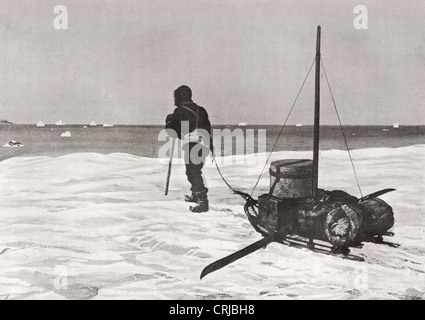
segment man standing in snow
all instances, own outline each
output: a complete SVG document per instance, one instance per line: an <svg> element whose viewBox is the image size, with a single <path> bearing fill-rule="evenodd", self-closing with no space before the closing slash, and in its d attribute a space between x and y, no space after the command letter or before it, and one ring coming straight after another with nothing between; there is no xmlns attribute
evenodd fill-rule
<svg viewBox="0 0 425 320"><path fill-rule="evenodd" d="M185 195L185 202L195 202L196 206L190 206L190 210L194 212L208 212L209 206L207 194L208 190L205 186L202 176L202 169L210 150L212 151L211 126L206 110L192 101L192 91L188 86L182 85L174 91L174 103L176 107L173 114L169 114L166 119L166 129L173 129L176 133L178 138L183 141L183 149L185 153L186 176L191 185L191 195ZM183 129L188 126L188 130Z"/></svg>

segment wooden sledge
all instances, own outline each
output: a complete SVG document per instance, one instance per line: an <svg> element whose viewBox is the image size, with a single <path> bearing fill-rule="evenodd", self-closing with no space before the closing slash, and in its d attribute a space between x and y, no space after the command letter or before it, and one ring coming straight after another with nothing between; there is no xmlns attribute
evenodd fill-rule
<svg viewBox="0 0 425 320"><path fill-rule="evenodd" d="M384 189L359 198L353 196L340 190L328 191L318 188L319 141L320 115L320 72L321 58L320 47L321 29L318 25L316 47L315 70L314 136L313 145L313 160L305 159L285 159L272 162L270 168L270 189L268 193L262 195L256 200L249 195L234 191L243 196L246 201L244 209L250 223L264 238L232 254L209 265L202 271L201 278L273 242L296 248L303 248L319 254L324 254L359 262L364 261L363 257L351 254L349 248L362 248L362 242L370 242L397 248L398 244L385 241L383 237L395 235L389 231L394 223L394 215L391 207L378 197L396 189ZM352 159L347 145L347 151ZM353 169L357 179L353 164Z"/></svg>

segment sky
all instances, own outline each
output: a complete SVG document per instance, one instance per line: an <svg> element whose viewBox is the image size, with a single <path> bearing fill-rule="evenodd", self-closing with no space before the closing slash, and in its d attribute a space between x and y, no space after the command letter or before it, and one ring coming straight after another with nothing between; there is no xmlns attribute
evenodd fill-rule
<svg viewBox="0 0 425 320"><path fill-rule="evenodd" d="M173 111L173 90L184 83L193 89L193 100L208 110L212 124L282 124L315 56L316 25L322 26L322 57L343 124L386 124L425 125L425 4L423 0L320 1L304 0L174 0L54 0L0 0L0 118L17 123L54 123L60 119L66 123L82 124L91 122L121 124L163 124L167 114ZM300 123L313 124L314 76L312 72L289 120L290 124ZM324 77L322 72L321 124L338 124ZM68 30L54 29L54 6L65 5L68 11ZM360 4L367 8L367 29L356 29L354 8Z"/></svg>

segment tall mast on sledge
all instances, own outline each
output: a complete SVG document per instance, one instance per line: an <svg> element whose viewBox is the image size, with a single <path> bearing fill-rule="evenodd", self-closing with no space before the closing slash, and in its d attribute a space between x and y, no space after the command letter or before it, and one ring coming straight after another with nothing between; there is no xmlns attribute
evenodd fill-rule
<svg viewBox="0 0 425 320"><path fill-rule="evenodd" d="M313 173L312 182L312 192L313 198L317 198L318 182L318 176L319 154L319 136L320 132L319 128L320 124L320 58L321 54L320 50L321 34L321 27L317 25L316 55L315 62L315 92L314 115L314 129L313 152L313 164L312 175Z"/></svg>

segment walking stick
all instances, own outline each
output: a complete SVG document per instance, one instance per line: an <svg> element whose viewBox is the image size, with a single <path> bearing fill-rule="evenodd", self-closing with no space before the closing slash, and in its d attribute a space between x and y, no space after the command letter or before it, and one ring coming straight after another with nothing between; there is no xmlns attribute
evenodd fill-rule
<svg viewBox="0 0 425 320"><path fill-rule="evenodd" d="M168 193L169 186L171 171L172 163L174 150L175 142L176 138L173 138L171 150L170 154L168 170L166 183L165 194L166 196Z"/></svg>

